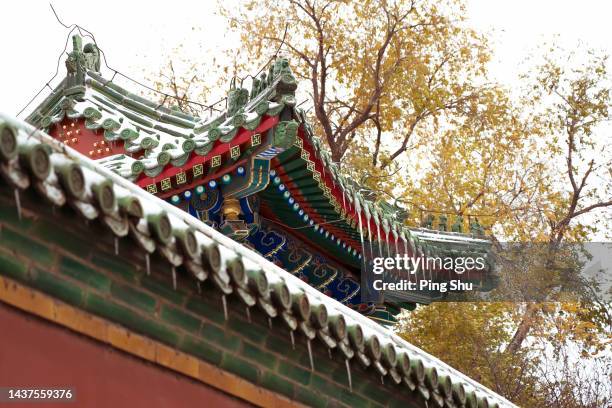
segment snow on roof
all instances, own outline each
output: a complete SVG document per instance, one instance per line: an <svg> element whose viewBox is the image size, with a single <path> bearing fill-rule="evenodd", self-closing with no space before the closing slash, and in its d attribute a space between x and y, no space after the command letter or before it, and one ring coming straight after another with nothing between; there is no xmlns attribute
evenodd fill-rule
<svg viewBox="0 0 612 408"><path fill-rule="evenodd" d="M341 349L347 359L357 358L382 376L389 376L397 383L405 383L407 390L417 390L424 399L445 403L449 406L501 406L514 407L512 403L366 317L326 296L288 272L179 209L141 189L132 183L31 126L0 113L0 171L16 190L22 190L36 184L37 191L58 205L70 202L80 215L89 219L99 218L118 237L127 235L127 223L135 223L134 238L148 254L158 249L174 267L185 263L188 270L199 280L210 278L225 295L234 293L244 302L251 306L257 303L271 317L281 316L292 330L300 330L311 339L314 332L326 347ZM17 156L18 146L32 146L44 145L45 149L35 149L41 164L40 168L23 168ZM314 324L313 306L326 308L329 320ZM305 309L295 303L305 296L310 307ZM260 280L256 290L248 283L252 276ZM210 257L221 260L216 268ZM39 155L48 155L49 160L43 160Z"/></svg>

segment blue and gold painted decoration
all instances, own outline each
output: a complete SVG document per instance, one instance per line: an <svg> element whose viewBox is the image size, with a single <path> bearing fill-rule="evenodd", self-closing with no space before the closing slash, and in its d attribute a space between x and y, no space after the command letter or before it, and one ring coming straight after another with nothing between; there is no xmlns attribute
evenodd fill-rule
<svg viewBox="0 0 612 408"><path fill-rule="evenodd" d="M222 179L223 185L223 193L225 197L242 198L250 196L266 188L270 179L270 160L266 159L260 159L253 157L244 165L237 168L233 177L228 174L222 177L230 176L226 179Z"/></svg>
<svg viewBox="0 0 612 408"><path fill-rule="evenodd" d="M328 287L327 293L331 292L330 296L337 299L342 303L350 305L357 306L361 303L360 292L360 284L353 278L344 276L340 276L332 282Z"/></svg>
<svg viewBox="0 0 612 408"><path fill-rule="evenodd" d="M169 201L173 204L179 206L193 216L211 225L218 225L220 218L220 210L223 199L215 179L205 184L197 186L194 189L185 191L179 195L172 196Z"/></svg>
<svg viewBox="0 0 612 408"><path fill-rule="evenodd" d="M360 284L339 266L333 264L324 256L305 247L304 244L280 230L265 223L254 230L248 239L253 248L265 257L327 295L341 302L354 308L358 307L360 303Z"/></svg>
<svg viewBox="0 0 612 408"><path fill-rule="evenodd" d="M253 246L257 252L258 252L267 259L273 262L277 260L278 254L282 251L286 250L286 235L262 226L260 226L249 236L248 240Z"/></svg>
<svg viewBox="0 0 612 408"><path fill-rule="evenodd" d="M258 195L251 195L253 196L244 197L239 200L240 205L242 213L242 217L244 221L248 224L259 223L256 216L259 211L260 201Z"/></svg>
<svg viewBox="0 0 612 408"><path fill-rule="evenodd" d="M383 324L392 324L395 320L393 312L388 310L386 306L369 303L361 303L361 284L341 266L330 261L325 255L304 245L302 241L288 234L280 228L268 222L260 222L259 216L260 200L258 194L238 198L241 212L240 217L248 226L249 234L242 244L258 252L272 262L291 273L323 293L356 310L365 315L369 316ZM184 209L194 216L218 229L222 221L221 210L224 199L224 188L238 180L247 178L254 173L243 167L235 170L229 178L209 181L192 189L170 198L170 202ZM274 187L287 201L287 205L291 206L297 216L304 218L304 222L323 234L328 234L330 240L338 240L333 235L313 223L302 210L289 193L280 182L274 183L275 175L266 174L265 180L271 180Z"/></svg>
<svg viewBox="0 0 612 408"><path fill-rule="evenodd" d="M197 197L191 202L193 206L199 209L208 213L208 219L211 219L218 215L222 204L222 196L219 189L215 185L211 185L210 186L211 182L206 188L205 186L204 192Z"/></svg>

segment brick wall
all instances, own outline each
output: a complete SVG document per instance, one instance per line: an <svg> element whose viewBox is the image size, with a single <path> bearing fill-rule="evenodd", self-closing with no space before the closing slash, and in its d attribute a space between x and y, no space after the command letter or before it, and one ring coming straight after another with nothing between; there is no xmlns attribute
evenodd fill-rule
<svg viewBox="0 0 612 408"><path fill-rule="evenodd" d="M78 335L52 322L46 321L6 305L0 301L0 322L9 329L2 333L0 352L0 382L3 386L30 389L71 388L74 398L73 403L59 402L48 402L41 404L46 408L64 408L71 406L93 408L117 407L146 408L192 407L201 405L201 401L207 401L208 406L230 408L247 408L253 406L245 401L173 371L160 369L159 365L152 364L87 337ZM15 408L24 407L24 402L15 404ZM131 333L131 340L137 336ZM70 307L64 305L64 311Z"/></svg>
<svg viewBox="0 0 612 408"><path fill-rule="evenodd" d="M227 297L229 319L224 318L221 295L210 282L203 282L200 292L185 270L178 269L177 290L173 290L170 264L155 253L151 257L151 274L147 276L144 252L127 239L119 241L119 255L115 254L114 237L96 222L87 223L67 207L53 209L30 191L22 194L22 220L18 218L12 191L2 184L0 188L0 274L43 292L78 308L99 316L233 373L259 386L276 392L307 405L320 406L389 406L420 407L404 386L395 386L387 380L384 385L372 371L365 372L354 361L351 365L353 392L349 390L347 375L343 357L335 352L330 356L325 348L314 339L313 348L315 370L311 372L305 338L296 332L293 350L289 331L280 320L273 320L270 329L268 319L256 307L251 308L249 321L244 305L232 296Z"/></svg>

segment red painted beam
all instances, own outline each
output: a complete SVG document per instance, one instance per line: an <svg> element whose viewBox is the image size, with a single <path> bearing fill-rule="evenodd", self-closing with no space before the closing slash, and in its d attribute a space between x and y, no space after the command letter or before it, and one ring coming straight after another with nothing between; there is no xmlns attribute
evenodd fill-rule
<svg viewBox="0 0 612 408"><path fill-rule="evenodd" d="M212 150L206 156L200 156L192 152L190 158L183 166L175 167L169 163L157 177L148 177L143 173L135 183L143 188L148 185L157 183L166 178L171 177L185 170L191 169L195 165L204 163L211 160L213 156L227 154L232 146L241 145L249 142L252 135L257 133L261 133L265 132L274 126L279 122L278 116L270 117L269 116L264 118L258 127L253 132L244 128L240 129L232 141L227 143L216 141ZM176 190L172 190L173 192L161 194L160 197L176 194Z"/></svg>

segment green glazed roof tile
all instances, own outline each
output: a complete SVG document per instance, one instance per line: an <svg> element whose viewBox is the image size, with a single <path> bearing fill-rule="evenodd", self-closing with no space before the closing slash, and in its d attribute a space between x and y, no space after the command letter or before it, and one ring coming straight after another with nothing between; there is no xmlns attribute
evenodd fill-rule
<svg viewBox="0 0 612 408"><path fill-rule="evenodd" d="M91 220L98 219L115 236L133 240L146 254L158 251L168 262L169 267L184 265L197 281L211 279L219 291L226 295L235 295L248 306L258 305L271 318L278 318L292 330L299 330L310 339L314 336L322 340L313 347L338 348L346 358L359 360L375 376L381 375L400 385L406 394L418 389L422 399L440 405L456 407L480 405L514 407L512 403L442 362L407 342L389 330L351 309L326 296L291 274L177 208L153 196L116 174L127 173L131 158L116 156L94 161L71 150L64 149L62 145L43 132L35 130L29 125L7 116L0 115L0 126L10 130L2 133L2 144L16 151L27 145L30 151L36 146L44 146L41 154L49 156L49 160L42 160L40 166L24 168L17 155L7 151L0 155L2 181L19 191L36 186L35 191L58 205L69 205L81 216ZM316 319L314 313L325 307L327 319ZM448 390L458 395L465 393L466 405L458 397L450 398ZM107 197L103 201L97 197L104 185ZM309 307L305 309L300 300L307 297ZM186 241L198 243L188 249L185 245ZM148 158L140 162L146 164L155 158ZM409 241L418 241L418 237L410 236Z"/></svg>
<svg viewBox="0 0 612 408"><path fill-rule="evenodd" d="M317 187L323 200L325 190L334 187L341 188L342 201L348 201L350 207L357 207L365 212L365 219L361 222L364 234L369 229L363 223L372 220L376 225L376 231L380 230L395 240L404 239L416 248L427 242L433 244L427 251L436 253L438 245L488 246L490 241L466 234L406 228L391 206L380 202L373 202L354 181L343 177L326 149L314 134L313 129L302 109L296 108L294 94L298 84L291 72L287 60L280 58L271 65L267 77L258 79L250 93L244 89L232 87L227 112L212 112L208 117L200 118L167 108L128 91L91 70L84 73L84 89L74 96L66 96L64 91L70 81L65 79L27 120L46 129L67 117L85 118L87 129L104 129L104 138L110 142L121 139L125 141L124 148L126 154L120 154L114 159L105 158L101 165L134 182L143 173L151 178L159 175L166 164L181 166L193 155L206 155L212 150L215 140L226 144L234 139L240 128L255 130L264 115L278 116L285 107L290 107L293 116L305 130L306 138L314 148L314 155L311 160L320 160L324 168L323 173L332 178L332 186ZM359 240L360 223L349 221L345 228L351 238Z"/></svg>

